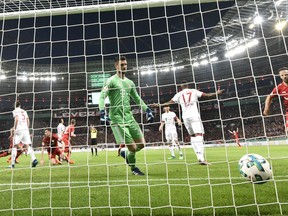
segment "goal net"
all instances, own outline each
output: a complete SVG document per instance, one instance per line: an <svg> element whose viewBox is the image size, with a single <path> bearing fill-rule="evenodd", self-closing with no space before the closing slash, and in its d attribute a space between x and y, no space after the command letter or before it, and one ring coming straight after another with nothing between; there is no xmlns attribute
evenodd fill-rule
<svg viewBox="0 0 288 216"><path fill-rule="evenodd" d="M245 0L241 1L211 0L88 0L78 1L11 0L0 2L0 26L1 30L0 65L0 145L0 215L7 215L284 215L288 214L287 186L288 182L286 165L288 161L285 123L287 116L281 97L274 98L268 116L263 115L265 100L275 86L282 82L278 75L278 68L288 67L287 39L288 35L288 2L284 0ZM116 142L110 125L101 125L99 105L100 93L105 81L116 74L114 59L119 55L127 57L128 67L126 77L133 81L140 96L151 109L155 118L153 123L147 123L145 113L131 98L131 110L143 133L146 141L145 148L137 153L137 166L145 175L135 176L117 151L119 146ZM204 128L205 157L212 165L200 165L190 142L191 138L183 124L176 128L181 149L170 147L165 136L165 128L159 131L163 109L153 108L152 103L160 104L171 100L180 89L182 81L188 82L189 86L207 94L223 89L223 94L207 98L200 98L198 105ZM16 100L26 110L30 119L30 129L32 144L39 162L36 168L31 168L30 158L20 153L14 169L7 169L11 148L9 144L10 129L14 124L12 113ZM70 138L73 163L69 164L64 160L57 165L52 165L45 148L42 165L42 142L45 130L50 127L56 135L60 118L64 120L64 126L69 126L72 119L76 119L75 136ZM266 158L272 168L273 176L264 184L254 184L242 177L238 169L238 161L244 154L258 154ZM170 108L183 123L181 106L171 104ZM97 129L97 146L91 140L91 126ZM239 130L240 149L231 132ZM109 112L110 101L106 99L106 111Z"/></svg>

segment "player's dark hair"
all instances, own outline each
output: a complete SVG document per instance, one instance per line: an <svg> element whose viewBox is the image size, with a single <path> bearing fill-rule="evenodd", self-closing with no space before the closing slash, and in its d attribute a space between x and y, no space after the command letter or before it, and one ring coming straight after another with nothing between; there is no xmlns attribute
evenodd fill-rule
<svg viewBox="0 0 288 216"><path fill-rule="evenodd" d="M288 70L288 67L283 67L278 69L278 74L280 71L287 70Z"/></svg>
<svg viewBox="0 0 288 216"><path fill-rule="evenodd" d="M62 118L60 118L59 121L59 123L62 123Z"/></svg>
<svg viewBox="0 0 288 216"><path fill-rule="evenodd" d="M117 62L126 60L126 57L124 56L117 56L115 59L115 63L117 63Z"/></svg>
<svg viewBox="0 0 288 216"><path fill-rule="evenodd" d="M76 124L76 120L75 119L71 119L71 124L74 124L72 125Z"/></svg>
<svg viewBox="0 0 288 216"><path fill-rule="evenodd" d="M20 107L21 105L21 104L18 100L15 104L15 107Z"/></svg>
<svg viewBox="0 0 288 216"><path fill-rule="evenodd" d="M53 130L49 127L48 126L45 130L46 132L46 130L50 132Z"/></svg>
<svg viewBox="0 0 288 216"><path fill-rule="evenodd" d="M181 81L181 87L184 88L182 87L187 88L188 88L189 85L187 81L186 80L182 80L184 81Z"/></svg>

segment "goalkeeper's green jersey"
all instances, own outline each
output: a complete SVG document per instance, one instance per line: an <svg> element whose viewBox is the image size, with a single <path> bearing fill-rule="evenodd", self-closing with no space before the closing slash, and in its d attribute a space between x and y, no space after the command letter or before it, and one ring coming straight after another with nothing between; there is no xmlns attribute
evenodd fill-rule
<svg viewBox="0 0 288 216"><path fill-rule="evenodd" d="M143 111L146 111L147 106L140 97L136 90L134 82L127 78L122 79L116 74L109 78L106 82L103 87L100 95L99 107L100 111L105 109L105 98L108 96L110 102L109 111L109 116L111 120L111 124L128 124L135 121L131 109L130 100L130 96L136 104L140 106Z"/></svg>

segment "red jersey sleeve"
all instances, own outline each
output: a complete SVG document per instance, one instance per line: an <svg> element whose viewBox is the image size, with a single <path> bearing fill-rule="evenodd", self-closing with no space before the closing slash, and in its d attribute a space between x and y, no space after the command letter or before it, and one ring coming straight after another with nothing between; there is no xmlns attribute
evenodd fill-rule
<svg viewBox="0 0 288 216"><path fill-rule="evenodd" d="M270 94L271 97L273 98L277 96L278 94L278 87L279 86L275 87L274 88Z"/></svg>
<svg viewBox="0 0 288 216"><path fill-rule="evenodd" d="M63 134L66 135L71 136L71 133L74 132L75 129L73 125L69 125L66 129L65 133Z"/></svg>

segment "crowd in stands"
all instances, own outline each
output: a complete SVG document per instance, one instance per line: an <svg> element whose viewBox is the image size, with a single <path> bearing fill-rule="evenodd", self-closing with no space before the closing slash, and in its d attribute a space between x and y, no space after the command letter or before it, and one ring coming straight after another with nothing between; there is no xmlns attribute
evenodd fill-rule
<svg viewBox="0 0 288 216"><path fill-rule="evenodd" d="M201 109L201 114L205 130L205 134L204 138L207 143L216 143L233 142L233 137L227 131L239 128L239 134L240 140L255 139L275 137L282 137L286 136L284 124L284 117L282 113L280 104L276 101L271 108L272 115L264 118L261 114L262 111L257 103L244 105L239 108L238 104L230 106L221 105L220 112L217 106L213 106L206 110ZM113 144L115 141L110 126L104 126L100 124L99 115L98 110L93 108L92 116L84 116L70 115L70 119L76 118L76 137L72 139L72 145L86 147L89 143L89 124L95 125L98 131L98 142L100 145ZM45 128L51 127L55 133L59 118L61 117L62 111L53 111L43 112L42 115L38 115L34 112L30 112L31 124L31 134L33 142L33 147L41 147L41 143ZM145 113L140 113L135 111L135 119L139 122L145 135L146 141L149 145L162 145L165 140L163 134L159 132L159 128L161 112L155 108L154 112L155 116L155 121L152 125L145 122ZM12 113L9 117L1 121L0 145L3 149L8 148L9 143L8 138L9 134L9 130L13 125ZM179 139L185 143L189 143L190 138L183 124L182 127L178 127ZM172 105L171 110L175 112L178 116L181 116L178 107ZM65 126L69 124L69 118L64 118ZM78 108L77 112L87 112L87 109L79 110Z"/></svg>
<svg viewBox="0 0 288 216"><path fill-rule="evenodd" d="M254 139L260 139L274 137L282 137L286 136L284 124L285 120L283 113L283 106L278 100L274 100L271 109L271 115L267 117L263 117L262 113L265 97L271 90L274 84L269 80L258 80L256 83L252 82L241 83L239 82L235 85L224 86L226 92L217 99L215 98L208 101L200 99L200 111L205 130L205 134L204 138L207 143L214 142L221 143L233 141L233 137L227 131L239 128L239 136L241 140ZM95 125L98 131L98 144L115 143L110 127L102 126L99 119L99 111L97 106L88 106L86 97L88 91L80 90L75 92L71 92L67 91L58 93L33 93L20 95L19 100L21 100L22 107L27 111L30 117L32 138L34 147L40 147L43 134L45 128L50 127L56 132L59 118L64 117L65 125L69 125L69 120L75 118L77 123L75 134L78 136L72 139L72 146L85 146L89 144L89 134L88 129L90 124ZM133 107L135 118L142 128L147 142L152 145L162 145L165 140L163 134L158 131L162 111L154 108L155 122L152 124L146 124L145 113L139 112L138 107ZM0 128L0 148L7 148L9 144L8 140L9 130L13 125L12 109L15 99L14 95L0 96L1 102L0 111L1 115ZM143 100L148 104L152 104L156 101L163 103L168 101L173 97L175 92L162 90L160 99L156 93L147 93L142 95ZM184 126L178 128L180 142L181 141L188 143L190 139ZM181 118L181 110L177 105L172 105L171 109ZM200 89L205 92L210 92L214 89ZM257 94L255 88L257 85Z"/></svg>

